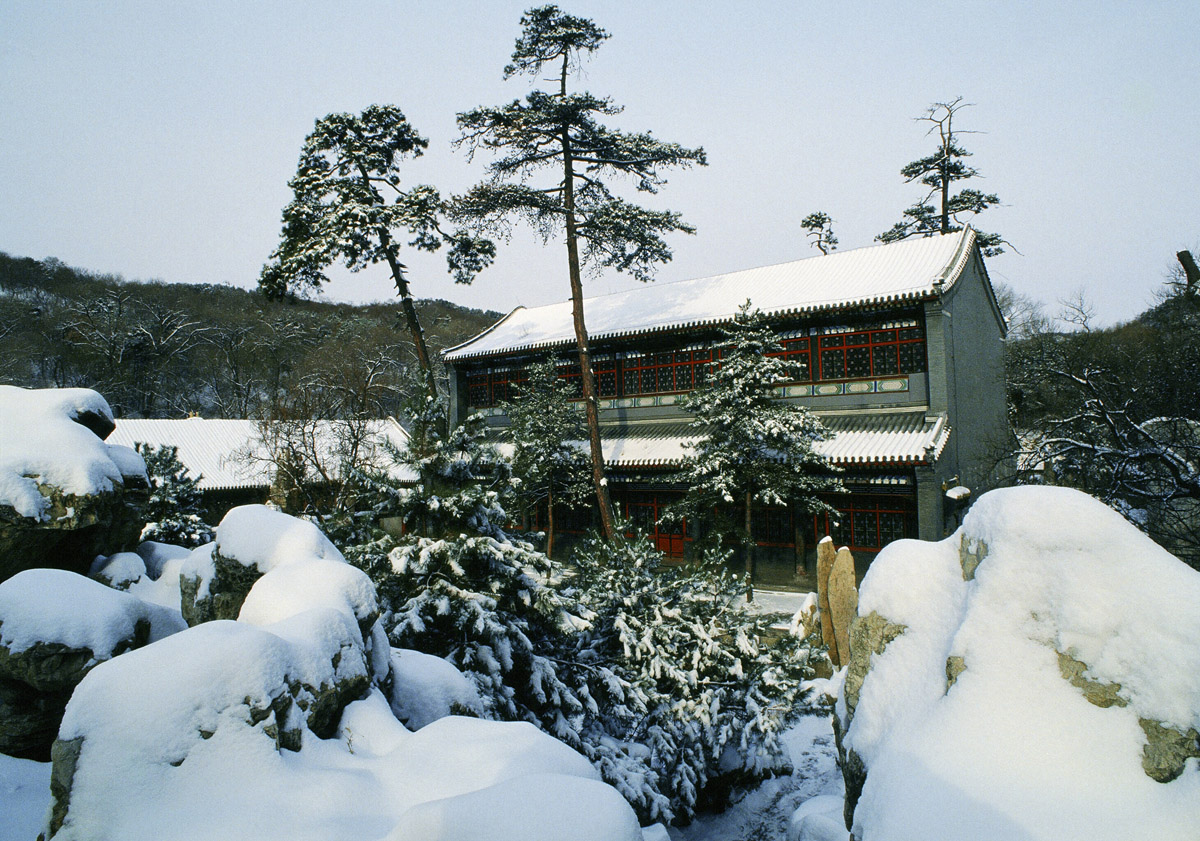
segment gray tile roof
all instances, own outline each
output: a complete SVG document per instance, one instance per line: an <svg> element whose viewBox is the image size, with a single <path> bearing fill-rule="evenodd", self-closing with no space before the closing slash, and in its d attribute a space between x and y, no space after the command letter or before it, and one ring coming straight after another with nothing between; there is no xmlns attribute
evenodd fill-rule
<svg viewBox="0 0 1200 841"><path fill-rule="evenodd" d="M926 416L923 411L887 412L861 412L825 415L820 418L830 435L814 448L837 466L888 466L936 463L949 438L951 430L943 416ZM602 426L601 432L605 461L608 466L624 468L672 467L678 464L691 444L699 439L699 432L688 421L631 423ZM497 430L492 435L500 440L502 433ZM581 450L587 445L579 441Z"/></svg>

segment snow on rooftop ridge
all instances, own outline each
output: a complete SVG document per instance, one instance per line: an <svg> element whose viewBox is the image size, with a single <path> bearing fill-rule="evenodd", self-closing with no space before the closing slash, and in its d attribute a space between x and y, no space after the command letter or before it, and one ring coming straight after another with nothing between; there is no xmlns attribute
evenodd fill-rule
<svg viewBox="0 0 1200 841"><path fill-rule="evenodd" d="M111 448L86 422L103 427L112 425L112 410L100 394L90 389L28 389L0 384L0 505L11 506L22 517L45 519L50 503L37 486L52 486L67 495L81 496L111 491L128 475L145 475L145 469L138 455Z"/></svg>
<svg viewBox="0 0 1200 841"><path fill-rule="evenodd" d="M767 315L785 315L882 303L913 301L934 296L955 284L974 249L975 233L969 226L959 233L836 252L785 263L688 280L652 284L642 288L586 298L584 304L590 339L595 340L720 323L732 319L746 299ZM464 343L442 352L447 361L512 351L545 348L575 341L570 301L531 308L518 307L491 327Z"/></svg>

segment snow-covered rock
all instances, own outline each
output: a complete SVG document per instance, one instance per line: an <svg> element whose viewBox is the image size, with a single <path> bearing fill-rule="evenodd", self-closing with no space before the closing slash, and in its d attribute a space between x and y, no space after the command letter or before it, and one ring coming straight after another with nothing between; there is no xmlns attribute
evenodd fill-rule
<svg viewBox="0 0 1200 841"><path fill-rule="evenodd" d="M105 444L104 439L114 428L111 408L97 392L80 388L32 390L0 384L0 581L27 568L54 566L86 572L95 555L133 546L144 524L124 501L127 489L134 486L144 490L148 485L144 462L138 454L126 447Z"/></svg>
<svg viewBox="0 0 1200 841"><path fill-rule="evenodd" d="M637 819L629 806L615 789L604 783L561 774L534 774L510 779L489 787L454 796L423 802L407 810L396 827L387 837L388 841L580 841L644 841Z"/></svg>
<svg viewBox="0 0 1200 841"><path fill-rule="evenodd" d="M897 541L880 553L864 581L851 647L853 655L838 710L842 727L848 801L855 837L864 841L941 838L1004 839L1192 839L1200 819L1200 575L1157 546L1116 513L1082 493L1064 488L1026 487L990 492L977 501L957 533L939 544Z"/></svg>
<svg viewBox="0 0 1200 841"><path fill-rule="evenodd" d="M391 653L393 683L391 706L396 716L413 730L422 728L436 720L458 713L483 714L484 705L476 685L452 664L442 658L409 649L392 648Z"/></svg>
<svg viewBox="0 0 1200 841"><path fill-rule="evenodd" d="M183 565L181 571L182 611L190 625L217 619L236 619L254 582L273 569L297 561L316 560L346 564L341 554L315 525L261 505L247 505L231 509L218 525L215 542L196 548Z"/></svg>
<svg viewBox="0 0 1200 841"><path fill-rule="evenodd" d="M72 572L45 569L25 570L0 585L0 753L42 759L47 759L64 710L74 688L97 664L176 632L185 627L178 613L147 603Z"/></svg>
<svg viewBox="0 0 1200 841"><path fill-rule="evenodd" d="M147 574L145 563L137 552L119 552L109 556L99 556L93 561L89 573L90 577L110 587L120 590L128 590L130 585Z"/></svg>
<svg viewBox="0 0 1200 841"><path fill-rule="evenodd" d="M640 839L636 816L616 791L602 783L588 759L531 725L447 715L412 733L399 722L389 706L391 659L372 584L308 524L283 515L242 512L221 522L217 544L186 556L154 549L152 563L164 577L174 563L199 573L197 586L212 586L211 558L226 555L254 575L235 620L211 620L97 666L78 685L66 711L53 752L52 809L47 835L59 841L242 838L297 841L337 838L376 839L563 838ZM407 703L427 715L461 695L463 709L473 709L468 690L420 655L410 653L405 684Z"/></svg>

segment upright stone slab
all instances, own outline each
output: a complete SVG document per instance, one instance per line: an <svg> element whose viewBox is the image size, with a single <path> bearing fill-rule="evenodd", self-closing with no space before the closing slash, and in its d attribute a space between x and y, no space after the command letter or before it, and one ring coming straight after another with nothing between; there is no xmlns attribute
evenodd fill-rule
<svg viewBox="0 0 1200 841"><path fill-rule="evenodd" d="M837 553L829 575L828 592L832 622L838 657L835 662L839 667L850 662L850 627L857 613L858 598L853 557L849 549L843 546Z"/></svg>
<svg viewBox="0 0 1200 841"><path fill-rule="evenodd" d="M829 652L831 660L838 666L836 644L829 598L829 578L836 556L836 551L831 537L826 536L817 544L817 571L818 605L822 634L822 640Z"/></svg>

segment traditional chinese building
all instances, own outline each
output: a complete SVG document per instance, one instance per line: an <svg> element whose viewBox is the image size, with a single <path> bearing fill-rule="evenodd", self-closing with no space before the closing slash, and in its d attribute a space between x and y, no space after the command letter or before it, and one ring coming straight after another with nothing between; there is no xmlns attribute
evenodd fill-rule
<svg viewBox="0 0 1200 841"><path fill-rule="evenodd" d="M989 486L997 454L1008 442L1002 358L1004 323L972 229L958 233L852 250L700 279L652 285L584 300L599 394L603 444L614 504L671 556L685 556L696 529L658 524L658 513L681 493L670 476L688 444L698 436L678 403L720 359L717 325L728 323L747 298L775 324L785 354L805 373L776 391L780 399L798 402L818 415L830 435L817 449L842 469L847 493L829 497L837 515L801 516L786 508L763 508L752 513L760 583L801 584L816 541L828 533L865 563L886 543L904 537L939 539L951 523L964 487L977 493ZM507 422L500 404L514 396L529 362L550 356L560 361L561 377L579 380L570 302L516 309L483 333L443 353L450 374L452 418L482 411L498 437ZM577 517L558 518L568 533L586 525Z"/></svg>

